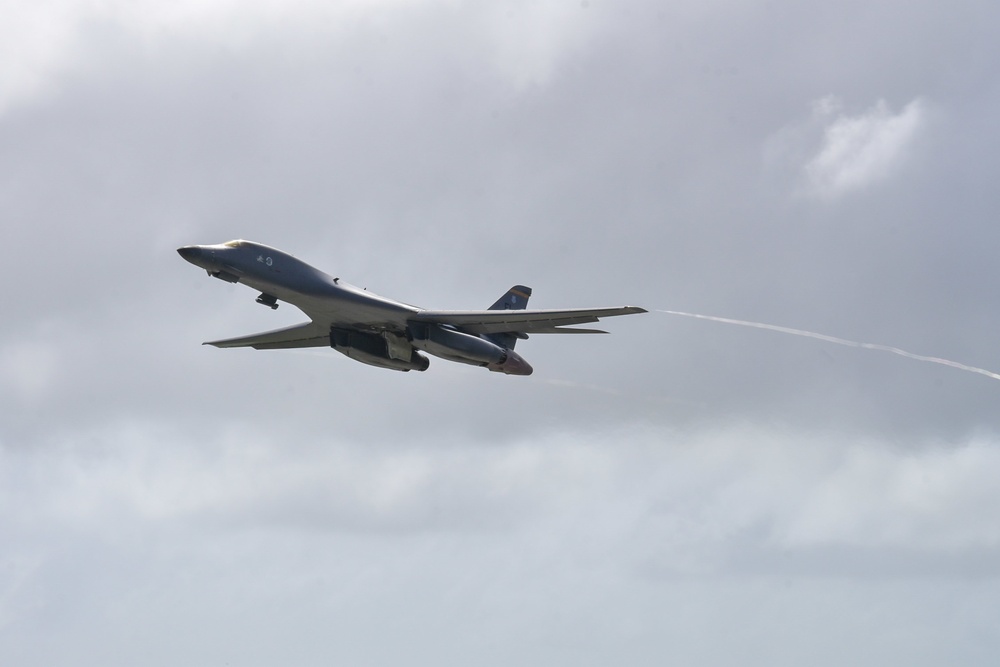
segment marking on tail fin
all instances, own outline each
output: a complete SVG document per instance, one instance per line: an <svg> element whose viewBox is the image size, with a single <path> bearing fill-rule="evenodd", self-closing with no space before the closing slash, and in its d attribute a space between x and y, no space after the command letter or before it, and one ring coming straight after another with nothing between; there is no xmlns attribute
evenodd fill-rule
<svg viewBox="0 0 1000 667"><path fill-rule="evenodd" d="M525 309L532 292L531 288L521 285L515 285L489 308L489 310L518 310Z"/></svg>

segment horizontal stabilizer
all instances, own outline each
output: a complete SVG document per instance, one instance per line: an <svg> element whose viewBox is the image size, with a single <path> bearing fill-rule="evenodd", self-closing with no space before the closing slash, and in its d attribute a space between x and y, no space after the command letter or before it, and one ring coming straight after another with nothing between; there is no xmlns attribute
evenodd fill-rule
<svg viewBox="0 0 1000 667"><path fill-rule="evenodd" d="M251 347L255 349L280 349L314 347L330 347L330 334L328 329L313 322L309 322L281 329L241 337L208 342L203 344L222 348L245 347Z"/></svg>
<svg viewBox="0 0 1000 667"><path fill-rule="evenodd" d="M531 334L606 334L609 332L601 330L585 328L563 327L550 327L552 328L536 329L532 329Z"/></svg>
<svg viewBox="0 0 1000 667"><path fill-rule="evenodd" d="M534 333L571 325L597 322L604 317L643 313L648 311L638 307L627 306L615 308L553 310L499 310L477 311L421 311L409 317L411 321L431 322L453 326L467 333L480 334L490 334L510 332Z"/></svg>

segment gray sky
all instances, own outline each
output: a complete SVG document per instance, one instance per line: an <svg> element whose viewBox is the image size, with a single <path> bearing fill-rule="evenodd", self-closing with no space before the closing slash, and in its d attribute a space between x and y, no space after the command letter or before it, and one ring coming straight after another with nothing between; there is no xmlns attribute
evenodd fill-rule
<svg viewBox="0 0 1000 667"><path fill-rule="evenodd" d="M983 2L587 2L31 2L4 3L0 37L0 192L6 285L0 347L0 661L5 665L621 664L882 665L992 664L1000 647L1000 382L979 374L808 338L658 313L610 320L606 337L534 337L517 348L536 369L530 378L505 377L435 359L427 373L400 374L356 364L331 350L261 352L200 347L200 342L301 322L294 308L262 309L249 289L211 280L175 255L177 246L248 238L281 248L352 283L425 308L485 308L515 282L533 286L535 308L637 305L775 324L1000 370L996 175L1000 170L1000 9Z"/></svg>

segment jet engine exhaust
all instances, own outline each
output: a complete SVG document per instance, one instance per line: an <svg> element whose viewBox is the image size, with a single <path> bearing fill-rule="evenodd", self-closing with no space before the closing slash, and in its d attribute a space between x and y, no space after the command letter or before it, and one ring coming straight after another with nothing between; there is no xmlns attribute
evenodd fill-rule
<svg viewBox="0 0 1000 667"><path fill-rule="evenodd" d="M995 380L1000 380L1000 374L984 369L946 359L916 354L894 347L884 345L854 341L814 332L757 322L677 311L656 309L656 312L705 320L772 331L816 339L822 341L850 347L880 351L892 353L913 360L938 364L964 371L980 374Z"/></svg>

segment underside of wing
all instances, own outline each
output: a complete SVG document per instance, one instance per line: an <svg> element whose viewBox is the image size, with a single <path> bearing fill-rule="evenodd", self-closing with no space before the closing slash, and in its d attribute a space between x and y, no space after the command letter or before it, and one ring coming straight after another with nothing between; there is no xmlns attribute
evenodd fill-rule
<svg viewBox="0 0 1000 667"><path fill-rule="evenodd" d="M207 342L203 344L221 348L244 347L251 347L258 350L315 347L330 347L330 333L328 328L313 322L308 322L302 324L276 330L229 339Z"/></svg>
<svg viewBox="0 0 1000 667"><path fill-rule="evenodd" d="M600 318L648 312L640 307L627 306L614 308L555 310L498 310L476 311L422 311L409 317L410 321L430 322L453 326L465 332L476 334L516 333L605 333L594 329L572 329L564 328L572 325L598 322Z"/></svg>

